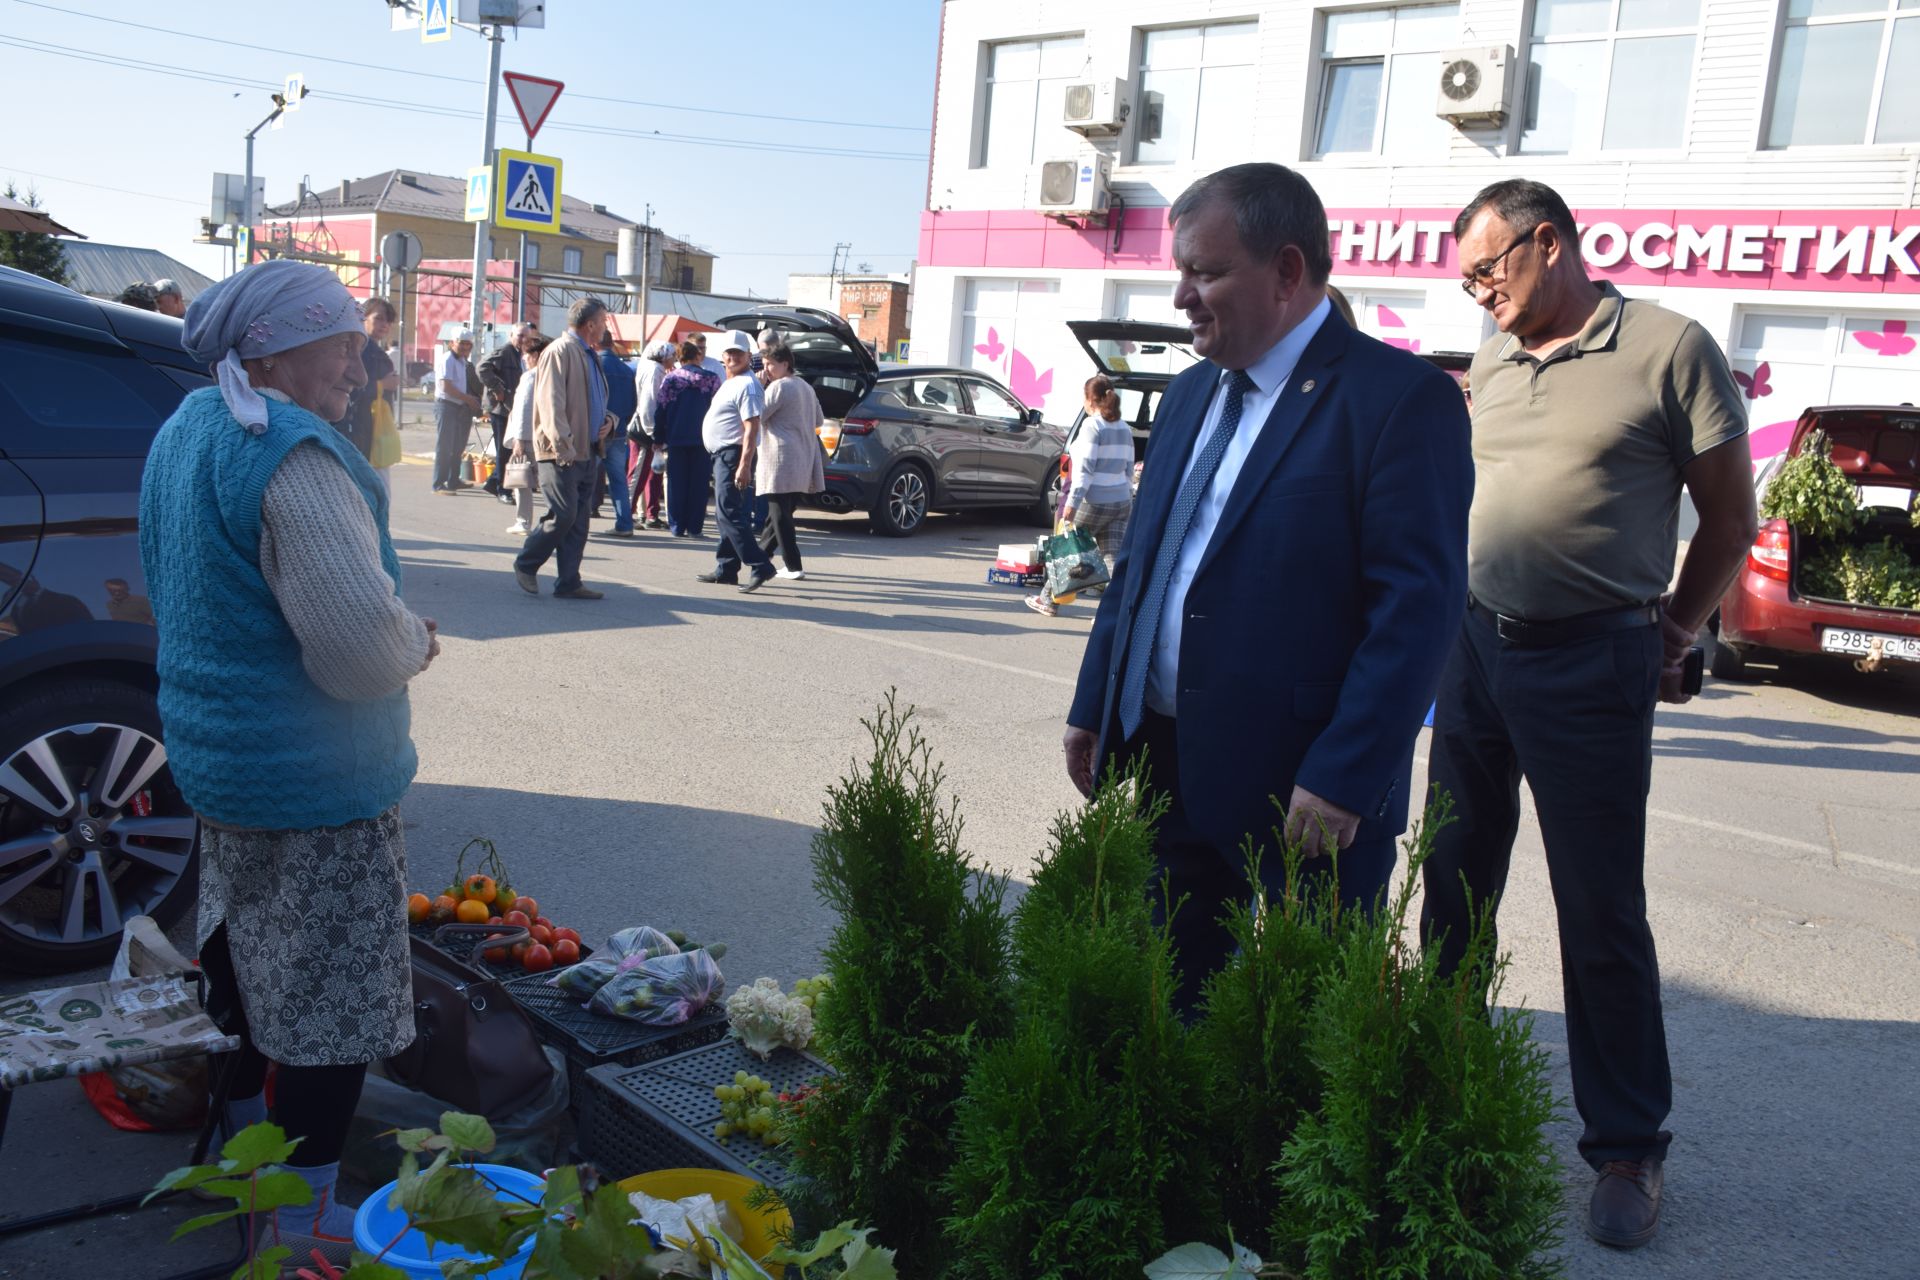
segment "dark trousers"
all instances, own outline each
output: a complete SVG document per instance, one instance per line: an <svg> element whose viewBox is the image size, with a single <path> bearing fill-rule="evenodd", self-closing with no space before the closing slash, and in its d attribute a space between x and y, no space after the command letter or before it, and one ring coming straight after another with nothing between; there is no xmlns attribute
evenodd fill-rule
<svg viewBox="0 0 1920 1280"><path fill-rule="evenodd" d="M278 1064L275 1103L276 1119L289 1138L305 1139L287 1163L307 1169L339 1161L365 1078L366 1064L299 1066ZM223 1032L241 1039L230 1097L237 1102L262 1094L269 1060L255 1047L243 1008L230 951L226 927L223 923L210 935L198 958L207 980L207 1014Z"/></svg>
<svg viewBox="0 0 1920 1280"><path fill-rule="evenodd" d="M1651 737L1662 649L1658 627L1640 627L1545 648L1516 647L1500 640L1490 616L1478 606L1469 612L1442 676L1431 746L1430 779L1453 797L1455 821L1439 831L1435 851L1424 867L1423 937L1438 948L1443 972L1458 966L1470 926L1468 903L1487 904L1504 891L1520 814L1519 782L1527 779L1538 813L1557 916L1574 1099L1586 1127L1578 1148L1591 1165L1664 1153L1671 1136L1660 1127L1670 1111L1671 1087L1654 942L1646 917L1643 871L1646 803L1651 773Z"/></svg>
<svg viewBox="0 0 1920 1280"><path fill-rule="evenodd" d="M516 569L535 574L551 557L557 560L556 592L565 592L581 586L580 569L590 525L589 511L594 485L603 473L598 457L566 464L543 461L537 463L541 491L547 505L546 513L532 528L515 563Z"/></svg>
<svg viewBox="0 0 1920 1280"><path fill-rule="evenodd" d="M715 512L719 535L716 551L716 573L723 577L737 577L743 562L757 574L772 574L774 569L768 553L762 548L752 532L752 491L735 484L735 473L741 457L741 447L737 444L723 447L712 454L712 474L715 497Z"/></svg>
<svg viewBox="0 0 1920 1280"><path fill-rule="evenodd" d="M670 529L675 533L695 537L703 535L711 475L711 458L703 447L696 445L674 445L668 450L666 504Z"/></svg>
<svg viewBox="0 0 1920 1280"><path fill-rule="evenodd" d="M1240 847L1222 848L1202 838L1190 824L1181 791L1175 720L1148 709L1138 734L1121 749L1125 760L1147 750L1150 787L1169 796L1170 805L1156 829L1157 872L1165 878L1166 895L1155 895L1156 921L1163 917L1166 900L1176 904L1170 931L1176 954L1177 986L1172 1004L1182 1017L1191 1020L1200 1010L1205 980L1234 954L1235 942L1220 918L1229 902L1249 902L1252 896ZM1397 857L1393 836L1358 841L1334 856L1303 863L1303 874L1316 880L1337 874L1340 899L1345 906L1371 911L1385 892ZM1255 832L1256 844L1265 847L1260 876L1270 898L1285 889L1285 864L1269 832ZM1284 815L1276 807L1272 826L1281 827Z"/></svg>
<svg viewBox="0 0 1920 1280"><path fill-rule="evenodd" d="M511 454L511 449L506 439L507 415L503 413L489 414L489 423L495 447L495 465L485 484L486 491L497 495L501 493L505 465Z"/></svg>
<svg viewBox="0 0 1920 1280"><path fill-rule="evenodd" d="M792 572L800 572L803 567L797 536L793 523L794 512L805 495L794 493L766 495L764 499L770 515L758 534L758 543L770 556L777 546L785 568Z"/></svg>

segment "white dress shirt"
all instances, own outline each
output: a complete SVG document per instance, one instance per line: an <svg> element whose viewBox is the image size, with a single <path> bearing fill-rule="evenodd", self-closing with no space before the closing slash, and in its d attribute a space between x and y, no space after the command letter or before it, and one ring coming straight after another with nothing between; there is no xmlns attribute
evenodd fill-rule
<svg viewBox="0 0 1920 1280"><path fill-rule="evenodd" d="M1298 361L1332 309L1325 297L1313 311L1246 371L1255 386L1242 396L1241 420L1207 488L1203 491L1172 572L1163 604L1145 695L1146 705L1164 716L1176 714L1178 659L1183 632L1186 595L1242 468ZM1229 371L1223 370L1182 472L1182 486L1223 415Z"/></svg>

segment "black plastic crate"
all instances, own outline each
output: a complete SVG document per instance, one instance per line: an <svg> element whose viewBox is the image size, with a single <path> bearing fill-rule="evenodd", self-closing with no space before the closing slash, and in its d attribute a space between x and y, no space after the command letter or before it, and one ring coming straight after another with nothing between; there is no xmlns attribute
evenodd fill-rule
<svg viewBox="0 0 1920 1280"><path fill-rule="evenodd" d="M783 1151L746 1136L713 1137L714 1126L721 1118L721 1103L713 1095L714 1086L732 1083L736 1072L745 1071L769 1082L776 1092L795 1091L832 1072L826 1064L810 1055L779 1048L764 1062L731 1039L636 1067L605 1066L590 1070L580 1095L579 1142L585 1156L616 1179L661 1168L714 1168L738 1173L778 1188L791 1177Z"/></svg>
<svg viewBox="0 0 1920 1280"><path fill-rule="evenodd" d="M593 1012L581 1001L550 985L561 970L524 975L504 984L531 1019L541 1040L561 1050L567 1061L572 1105L578 1110L587 1087L585 1077L588 1070L607 1065L632 1067L712 1044L727 1035L727 1020L723 1009L712 1006L677 1026L654 1027Z"/></svg>

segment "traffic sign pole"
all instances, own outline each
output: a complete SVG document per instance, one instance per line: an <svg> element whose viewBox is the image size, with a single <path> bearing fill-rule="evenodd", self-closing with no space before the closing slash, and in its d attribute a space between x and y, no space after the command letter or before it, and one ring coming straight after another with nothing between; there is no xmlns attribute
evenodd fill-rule
<svg viewBox="0 0 1920 1280"><path fill-rule="evenodd" d="M475 222L475 228L470 326L476 345L480 344L491 224L490 209L487 214ZM497 110L503 39L501 28L496 24L491 29L489 37L489 67L484 122L483 164L491 168L495 162L495 114Z"/></svg>

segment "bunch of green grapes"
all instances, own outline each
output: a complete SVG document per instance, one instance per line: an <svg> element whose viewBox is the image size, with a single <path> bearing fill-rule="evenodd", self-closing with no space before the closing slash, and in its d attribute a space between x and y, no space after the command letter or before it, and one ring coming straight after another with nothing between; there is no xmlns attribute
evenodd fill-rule
<svg viewBox="0 0 1920 1280"><path fill-rule="evenodd" d="M714 1126L714 1136L719 1139L736 1136L758 1139L764 1145L770 1147L781 1141L775 1130L775 1099L773 1087L766 1081L741 1070L735 1074L733 1083L716 1086L713 1095L722 1103L722 1118Z"/></svg>
<svg viewBox="0 0 1920 1280"><path fill-rule="evenodd" d="M793 984L792 995L810 1009L815 1008L817 999L830 985L830 978L824 974L797 980Z"/></svg>

